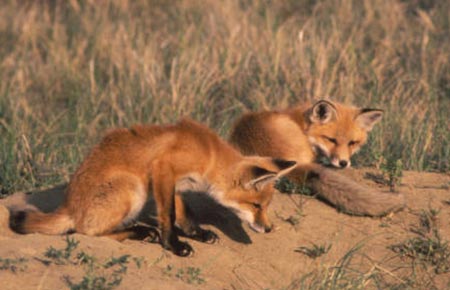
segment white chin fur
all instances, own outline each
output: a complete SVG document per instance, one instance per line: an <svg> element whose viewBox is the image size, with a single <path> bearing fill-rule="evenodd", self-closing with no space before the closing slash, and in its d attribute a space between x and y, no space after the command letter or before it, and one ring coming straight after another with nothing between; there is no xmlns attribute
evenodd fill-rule
<svg viewBox="0 0 450 290"><path fill-rule="evenodd" d="M331 164L335 167L340 168L341 166L339 164L339 159L335 158L333 158L329 161L331 161Z"/></svg>
<svg viewBox="0 0 450 290"><path fill-rule="evenodd" d="M339 159L335 158L334 157L331 161L331 163L334 167L339 168L347 168L351 166L351 161L349 160L347 161L347 165L345 167L341 167L339 163L340 161Z"/></svg>
<svg viewBox="0 0 450 290"><path fill-rule="evenodd" d="M325 145L324 145L319 142L313 137L308 137L309 141L312 146L313 150L317 153L323 154L324 155L329 158L330 157L330 153Z"/></svg>
<svg viewBox="0 0 450 290"><path fill-rule="evenodd" d="M249 223L250 228L256 232L260 233L264 233L265 231L264 227L261 226L257 224L253 223Z"/></svg>

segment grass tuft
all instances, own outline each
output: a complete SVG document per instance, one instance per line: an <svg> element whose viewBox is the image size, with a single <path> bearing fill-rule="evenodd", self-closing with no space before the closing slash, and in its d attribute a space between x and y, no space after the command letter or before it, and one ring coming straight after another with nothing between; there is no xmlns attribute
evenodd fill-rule
<svg viewBox="0 0 450 290"><path fill-rule="evenodd" d="M310 247L302 246L294 250L296 252L302 253L309 257L314 259L328 253L331 248L331 244L327 246L326 245L322 245L312 244L312 247Z"/></svg>
<svg viewBox="0 0 450 290"><path fill-rule="evenodd" d="M446 0L426 1L383 0L369 1L244 1L184 0L167 2L156 0L80 1L2 1L0 12L0 137L0 195L67 181L90 147L97 142L107 128L131 125L135 123L163 123L172 122L185 115L207 124L225 137L233 121L245 111L291 106L296 102L331 96L336 100L361 106L378 107L385 110L384 120L372 132L368 143L353 160L356 165L376 165L379 156L402 161L403 169L448 171L450 167L450 131L448 127L448 113L450 109L449 65L450 51L448 12L450 5Z"/></svg>

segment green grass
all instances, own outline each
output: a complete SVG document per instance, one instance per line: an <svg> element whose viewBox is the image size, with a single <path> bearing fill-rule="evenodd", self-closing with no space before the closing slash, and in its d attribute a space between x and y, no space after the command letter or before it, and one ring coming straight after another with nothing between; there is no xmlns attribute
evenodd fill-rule
<svg viewBox="0 0 450 290"><path fill-rule="evenodd" d="M135 263L137 268L141 268L145 261L143 257L133 257L127 254L117 257L113 256L105 261L101 261L96 257L83 251L76 251L80 242L67 236L65 249L57 249L51 246L44 253L45 259L37 259L47 265L52 263L56 265L80 265L84 267L84 275L78 283L71 277L66 274L63 278L69 288L73 290L108 290L116 288L120 285L125 274L127 273L128 267L131 261ZM0 257L0 263L3 261ZM9 263L16 267L15 264Z"/></svg>
<svg viewBox="0 0 450 290"><path fill-rule="evenodd" d="M66 236L66 247L63 249L57 249L52 246L49 247L44 254L45 257L49 259L49 261L58 265L62 265L73 262L72 261L72 255L74 251L78 247L79 241L77 241L73 238Z"/></svg>
<svg viewBox="0 0 450 290"><path fill-rule="evenodd" d="M26 262L27 264L28 260L27 259L22 257L14 259L15 258L4 258L0 257L0 271L3 270L7 270L13 272L13 273L22 272L27 268Z"/></svg>
<svg viewBox="0 0 450 290"><path fill-rule="evenodd" d="M449 242L441 237L438 226L438 217L439 211L431 208L427 210L423 210L418 214L419 218L418 225L412 228L411 230L415 235L398 244L390 245L388 248L402 257L407 257L413 260L413 265L423 265L431 267L436 274L446 273L450 272L450 251Z"/></svg>
<svg viewBox="0 0 450 290"><path fill-rule="evenodd" d="M18 1L6 0L0 4L0 168L0 195L66 181L92 145L97 142L107 128L130 125L134 123L170 123L185 115L207 124L225 137L233 121L245 111L286 106L315 97L333 96L335 100L358 105L383 108L386 112L383 122L375 127L367 146L353 159L356 165L375 165L381 155L388 160L401 160L404 169L446 171L450 169L450 132L448 125L450 86L449 2L444 0L308 1L285 0L281 1L251 0L237 1L194 0L108 1Z"/></svg>
<svg viewBox="0 0 450 290"><path fill-rule="evenodd" d="M310 247L302 246L294 250L297 252L304 254L309 257L314 259L328 253L331 248L331 244L327 245L322 245L312 244L312 246Z"/></svg>
<svg viewBox="0 0 450 290"><path fill-rule="evenodd" d="M377 282L378 276L377 277L378 272L374 269L370 269L369 271L365 271L356 267L352 263L353 259L357 256L360 250L364 245L364 243L358 243L347 251L333 266L325 266L302 276L297 280L293 281L288 287L284 289L291 290L298 289L325 290L334 289L338 290L345 289L365 289L369 283L372 284Z"/></svg>
<svg viewBox="0 0 450 290"><path fill-rule="evenodd" d="M173 266L169 264L170 265L167 265L163 272L166 276L170 277L174 277L188 284L193 284L200 285L205 283L206 282L203 276L201 269L197 267L193 267L189 266L184 268L179 268L175 270Z"/></svg>

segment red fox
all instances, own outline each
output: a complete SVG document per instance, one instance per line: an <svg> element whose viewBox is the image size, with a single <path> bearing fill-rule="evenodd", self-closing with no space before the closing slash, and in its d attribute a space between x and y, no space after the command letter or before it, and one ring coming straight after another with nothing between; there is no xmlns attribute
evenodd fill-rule
<svg viewBox="0 0 450 290"><path fill-rule="evenodd" d="M314 104L308 103L298 105L290 109L279 111L267 111L245 114L235 123L230 136L230 140L243 154L269 156L297 161L299 167L289 174L290 178L300 182L306 182L316 190L318 195L347 212L352 214L378 216L403 207L404 203L404 195L382 193L357 184L344 176L314 163L318 157L325 156L333 167L340 168L348 168L351 164L350 158L366 142L368 134L376 123L382 118L383 111L378 109L359 108L325 100L320 100Z"/></svg>
<svg viewBox="0 0 450 290"><path fill-rule="evenodd" d="M181 242L173 229L175 222L187 236L206 242L216 237L212 232L202 229L186 215L187 208L180 195L183 191L205 191L221 204L231 209L256 232L269 232L272 226L267 216L267 210L273 194L273 182L294 168L297 162L256 156L245 157L206 127L186 118L175 125L160 126L135 126L129 129L116 129L107 134L97 146L95 146L75 173L69 182L65 203L54 212L46 214L38 211L20 212L11 222L11 227L19 233L61 234L75 232L93 236L107 236L119 240L125 239L133 234L127 228L140 213L148 197L148 192L153 192L157 210L157 217L161 233L162 246L177 255L184 256L191 254L192 249L187 243Z"/></svg>

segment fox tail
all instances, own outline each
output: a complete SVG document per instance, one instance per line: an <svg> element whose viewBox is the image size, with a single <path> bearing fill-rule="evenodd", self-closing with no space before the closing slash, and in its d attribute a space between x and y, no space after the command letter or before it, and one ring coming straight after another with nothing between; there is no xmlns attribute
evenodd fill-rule
<svg viewBox="0 0 450 290"><path fill-rule="evenodd" d="M55 235L68 233L74 229L74 223L73 219L69 216L65 208L61 208L52 213L43 213L39 211L21 211L13 213L10 219L10 225L11 229L18 233L24 234L33 233L39 233L51 235Z"/></svg>
<svg viewBox="0 0 450 290"><path fill-rule="evenodd" d="M288 178L297 183L304 184L309 187L316 193L319 198L324 200L333 205L338 209L346 213L354 215L379 217L399 210L405 207L405 198L403 194L399 193L388 193L379 191L357 183L348 177L337 171L332 169L326 168L318 164L300 165L288 175Z"/></svg>

